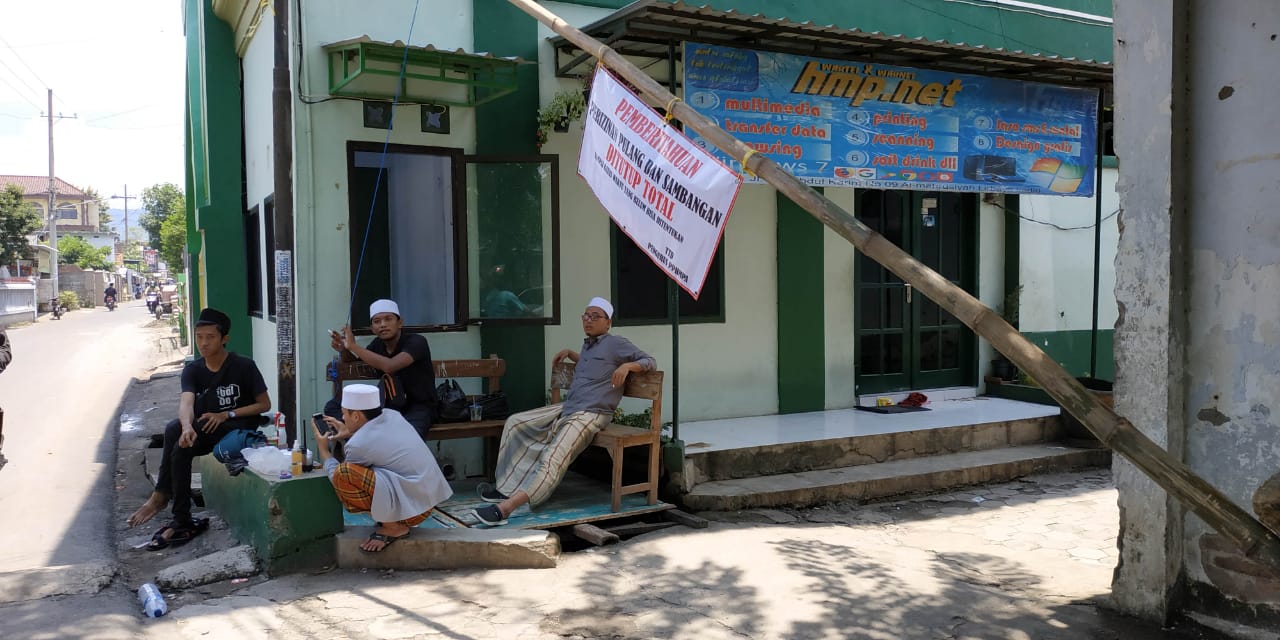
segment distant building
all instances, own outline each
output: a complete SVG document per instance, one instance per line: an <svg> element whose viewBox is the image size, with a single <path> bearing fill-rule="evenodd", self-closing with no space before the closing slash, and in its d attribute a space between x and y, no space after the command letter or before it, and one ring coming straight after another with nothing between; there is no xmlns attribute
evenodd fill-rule
<svg viewBox="0 0 1280 640"><path fill-rule="evenodd" d="M118 234L100 229L100 214L97 202L82 190L61 179L56 177L54 211L59 236L75 235L81 237L94 246L111 248L110 262L116 262ZM23 189L24 200L32 205L46 225L29 237L34 245L47 245L47 222L49 218L49 178L44 176L0 175L0 188L11 184ZM49 274L48 252L38 252L40 274Z"/></svg>

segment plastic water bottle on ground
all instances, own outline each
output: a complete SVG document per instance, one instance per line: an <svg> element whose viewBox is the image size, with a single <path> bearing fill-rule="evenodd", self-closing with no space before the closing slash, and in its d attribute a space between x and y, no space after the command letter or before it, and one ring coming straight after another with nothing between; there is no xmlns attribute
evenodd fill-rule
<svg viewBox="0 0 1280 640"><path fill-rule="evenodd" d="M168 611L167 605L162 594L156 585L152 583L147 583L138 588L138 595L143 607L144 614L148 617L157 618L165 615Z"/></svg>

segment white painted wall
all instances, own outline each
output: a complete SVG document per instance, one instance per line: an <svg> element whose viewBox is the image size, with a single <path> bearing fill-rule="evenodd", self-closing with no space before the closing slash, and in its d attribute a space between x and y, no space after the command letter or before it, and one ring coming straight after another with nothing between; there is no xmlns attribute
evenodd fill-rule
<svg viewBox="0 0 1280 640"><path fill-rule="evenodd" d="M825 393L825 406L829 409L853 407L857 401L855 385L856 351L855 302L856 280L854 268L857 251L846 239L829 229L824 229L824 333L826 380ZM849 188L826 188L825 195L845 210L855 215L856 190Z"/></svg>
<svg viewBox="0 0 1280 640"><path fill-rule="evenodd" d="M1004 266L1005 214L1003 209L998 205L981 202L979 212L978 282L976 294L980 301L993 309L999 309L1004 297ZM980 393L985 392L985 384L982 379L988 372L990 360L997 356L989 341L978 336L977 343L977 358L975 379ZM1003 200L1002 196L995 201L999 202Z"/></svg>
<svg viewBox="0 0 1280 640"><path fill-rule="evenodd" d="M458 148L468 152L474 149L475 131L474 109L452 107L450 135L421 133L418 105L397 106L393 131L364 128L360 101L332 100L313 104L295 102L296 245L300 259L297 265L299 402L302 412L321 404L329 396L329 385L324 380L324 367L332 356L325 330L345 324L351 285L349 270L347 140ZM302 18L302 92L309 102L327 97L327 60L321 45L364 35L381 42L408 41L410 45L472 51L472 3L422 3L411 38L407 37L414 3L408 0L380 0L376 11L365 5L337 0L309 0ZM465 332L435 333L427 335L435 359L480 357L479 332L475 328ZM269 109L261 116L269 119Z"/></svg>
<svg viewBox="0 0 1280 640"><path fill-rule="evenodd" d="M1019 327L1023 333L1091 329L1095 204L1092 198L1041 196L1021 196L1020 254L1020 275L1023 286L1021 297ZM1101 192L1103 221L1101 239L1098 325L1101 330L1114 328L1118 309L1114 295L1115 275L1114 263L1118 241L1118 198L1116 194L1117 169L1104 169ZM1067 228L1084 227L1075 230L1064 231L1041 223L1050 223Z"/></svg>
<svg viewBox="0 0 1280 640"><path fill-rule="evenodd" d="M243 80L242 94L247 207L259 206L260 214L264 212L263 201L274 190L273 175L272 104L272 82L274 17L270 11L264 13L256 36L250 42L241 61ZM279 409L278 378L275 323L265 318L250 318L253 346L252 357L262 373L268 387L274 411ZM273 280L273 248L264 246L259 257L263 266L263 311L268 309L266 297L274 295ZM266 239L265 228L260 228L260 237L265 245ZM265 225L265 216L259 215L259 225Z"/></svg>

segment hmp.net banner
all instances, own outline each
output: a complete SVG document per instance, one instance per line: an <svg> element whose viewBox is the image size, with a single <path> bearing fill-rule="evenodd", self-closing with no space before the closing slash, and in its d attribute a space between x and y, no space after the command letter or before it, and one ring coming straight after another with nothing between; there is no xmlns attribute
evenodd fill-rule
<svg viewBox="0 0 1280 640"><path fill-rule="evenodd" d="M685 101L733 135L780 164L809 185L893 189L988 192L1091 196L1094 192L1098 98L1095 90L945 72L686 43L684 51ZM695 135L697 142L737 169L738 164Z"/></svg>
<svg viewBox="0 0 1280 640"><path fill-rule="evenodd" d="M667 122L603 68L595 70L577 170L616 223L676 283L696 299L701 290L741 184L741 178Z"/></svg>

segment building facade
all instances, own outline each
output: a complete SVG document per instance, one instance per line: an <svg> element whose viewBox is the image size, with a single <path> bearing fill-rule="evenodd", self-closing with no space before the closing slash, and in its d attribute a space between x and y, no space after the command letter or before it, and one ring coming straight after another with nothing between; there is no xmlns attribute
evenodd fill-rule
<svg viewBox="0 0 1280 640"><path fill-rule="evenodd" d="M556 72L563 62L549 41L554 34L505 1L483 0L430 3L398 0L370 9L336 1L307 2L291 20L295 304L299 413L315 411L331 392L323 373L331 357L326 330L346 324L367 325L367 301L386 295L400 301L407 324L427 333L435 358L474 358L496 353L509 363L504 385L516 409L544 403L551 355L580 343L579 311L593 295L610 296L619 311L615 328L654 355L664 369L675 366L669 301L661 274L619 234L575 170L582 123L549 133L539 148L538 109L582 83ZM956 387L980 390L994 354L989 345L921 300L890 333L859 293L880 285L887 306L905 304L903 288L875 278L850 245L766 184L743 186L702 297L680 299L679 360L679 418L684 421L850 407L864 394ZM216 306L234 317L232 350L254 354L276 393L272 119L273 13L259 3L240 0L187 0L189 137L188 196L192 307ZM1117 307L1105 292L1098 312L1099 366L1090 371L1095 205L1091 199L1006 195L947 196L954 226L929 230L913 215L904 219L920 244L937 241L964 263L956 280L990 306L1017 308L1020 327L1075 374L1109 377L1111 331ZM1042 3L1036 11L988 2L912 2L809 3L724 0L708 4L709 10L1032 52L1047 58L1111 59L1110 4L1104 1ZM867 221L898 226L885 212L918 210L925 194L830 187L825 195ZM1113 162L1102 179L1101 290L1109 291L1116 238ZM544 3L575 26L605 20L628 3L610 0ZM522 303L518 314L486 304L493 290L512 292ZM451 68L469 70L464 86L422 80ZM407 80L396 77L403 50L393 42L409 44ZM479 461L478 452L455 451L454 459Z"/></svg>

